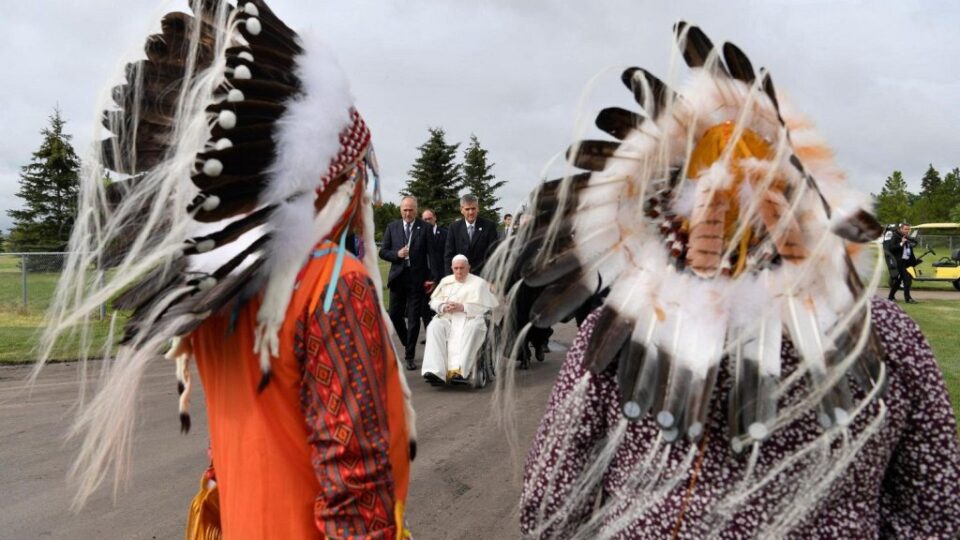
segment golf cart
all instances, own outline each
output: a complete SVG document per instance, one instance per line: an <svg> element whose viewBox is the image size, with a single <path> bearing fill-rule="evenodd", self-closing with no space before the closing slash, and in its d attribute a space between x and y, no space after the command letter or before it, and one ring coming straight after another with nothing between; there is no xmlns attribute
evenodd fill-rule
<svg viewBox="0 0 960 540"><path fill-rule="evenodd" d="M926 282L932 281L951 282L955 289L960 290L960 223L929 223L912 226L910 237L918 241L916 249L918 261L916 266L908 269L914 280ZM937 250L943 255L929 266L933 269L926 269L929 273L925 273L921 266L924 257L930 256L937 257ZM886 252L887 264L892 273L896 272L896 261ZM884 241L888 240L896 229L896 225L888 225L883 236Z"/></svg>

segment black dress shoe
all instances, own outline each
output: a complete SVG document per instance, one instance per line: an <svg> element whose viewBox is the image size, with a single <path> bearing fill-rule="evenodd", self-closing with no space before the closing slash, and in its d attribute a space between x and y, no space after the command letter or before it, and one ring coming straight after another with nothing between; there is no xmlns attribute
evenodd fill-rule
<svg viewBox="0 0 960 540"><path fill-rule="evenodd" d="M534 349L536 360L539 362L543 362L545 358L545 346L538 346L534 348Z"/></svg>
<svg viewBox="0 0 960 540"><path fill-rule="evenodd" d="M912 299L909 299L905 300L906 303L911 304L915 304L919 303L915 300L911 298Z"/></svg>
<svg viewBox="0 0 960 540"><path fill-rule="evenodd" d="M445 384L445 381L435 374L427 372L424 376L425 381L434 386L441 385Z"/></svg>
<svg viewBox="0 0 960 540"><path fill-rule="evenodd" d="M406 369L409 370L416 370L417 366L414 359L409 359L407 360L406 361Z"/></svg>

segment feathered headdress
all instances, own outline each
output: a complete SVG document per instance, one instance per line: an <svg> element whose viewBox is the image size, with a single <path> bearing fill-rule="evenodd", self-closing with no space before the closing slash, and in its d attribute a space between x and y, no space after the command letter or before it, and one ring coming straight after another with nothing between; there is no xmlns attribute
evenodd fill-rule
<svg viewBox="0 0 960 540"><path fill-rule="evenodd" d="M783 105L767 72L755 72L748 58L731 42L718 51L700 29L679 22L676 33L691 76L679 93L642 68L627 68L621 79L643 110L639 113L616 107L601 110L595 125L617 140L583 140L568 151L569 164L586 171L544 183L532 194L531 217L497 255L501 266L494 277L506 291L520 282L543 290L531 308L532 325L547 328L561 321L598 291L600 285L611 288L587 355L595 373L618 361L624 413L630 420L652 412L668 438L700 436L720 358L730 356L737 364L731 440L736 445L765 438L774 428L782 339L789 336L800 352L812 383L822 394L819 417L825 428L848 422L853 403L838 378L848 372L867 389L878 383L882 350L870 329L866 292L851 259L858 245L878 237L882 228L865 209L870 202L847 188L828 148L805 120Z"/></svg>
<svg viewBox="0 0 960 540"><path fill-rule="evenodd" d="M315 244L323 239L342 240L350 229L362 231L367 246L374 246L371 201L366 184L377 175L368 129L354 107L346 78L327 47L316 39L299 37L260 0L240 0L236 7L224 0L192 0L193 15L169 12L161 21L161 33L149 37L145 47L146 58L126 65L123 83L111 90L112 103L103 114L103 126L109 131L85 174L78 217L70 244L71 253L52 309L40 364L48 358L54 343L68 330L80 328L85 358L89 344L86 322L93 308L112 299L114 307L131 311L119 349L101 390L78 419L75 430L87 433L74 473L81 473L80 501L95 488L111 460L124 468L137 382L147 361L161 354L172 339L188 334L212 314L262 292L256 339L263 375L261 387L269 382L270 358L278 355L279 333L298 273ZM374 251L367 248L364 262L376 286L381 286ZM184 358L174 346L170 355L178 357L181 388L190 387ZM185 429L189 427L185 395L181 401ZM104 183L105 171L112 171L115 181Z"/></svg>
<svg viewBox="0 0 960 540"><path fill-rule="evenodd" d="M567 163L582 171L543 184L532 195L519 229L496 252L488 277L513 297L521 285L538 290L537 300L528 307L531 325L546 328L566 318L602 288L609 288L585 356L593 374L615 367L624 418L633 421L650 414L660 426L663 441L701 438L721 360L728 358L733 388L728 406L730 444L736 452L760 441L813 407L824 430L847 426L858 409L846 381L847 374L874 396L884 381L881 344L870 326L869 289L862 284L852 260L863 244L879 236L882 228L867 211L869 200L848 188L831 152L809 123L789 108L764 69L755 70L745 54L730 42L717 49L700 29L681 22L675 28L678 48L691 72L677 91L644 69L632 67L622 73L622 81L641 108L638 112L616 107L601 110L595 125L613 139L579 141L568 150ZM809 380L809 396L787 410L777 411L778 398L803 375ZM789 338L803 361L789 378L781 378L781 345ZM501 329L502 360L514 357L522 345L506 317Z"/></svg>

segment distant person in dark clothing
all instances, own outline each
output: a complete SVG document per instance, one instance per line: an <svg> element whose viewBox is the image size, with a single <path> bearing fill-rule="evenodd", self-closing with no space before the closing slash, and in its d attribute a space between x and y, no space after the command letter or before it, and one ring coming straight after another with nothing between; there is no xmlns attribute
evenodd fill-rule
<svg viewBox="0 0 960 540"><path fill-rule="evenodd" d="M453 257L458 254L462 254L467 257L471 264L470 273L480 275L492 246L497 243L497 225L493 222L479 216L478 198L469 194L461 197L460 206L463 219L456 221L450 228L446 241L444 252L444 269L450 269Z"/></svg>
<svg viewBox="0 0 960 540"><path fill-rule="evenodd" d="M443 251L445 247L447 235L447 229L438 225L438 220L435 212L429 208L425 208L422 212L421 218L427 225L428 230L432 237L429 262L431 274L434 282L438 283L441 278L445 275L443 264ZM435 313L429 306L429 302L424 301L421 313L424 329L429 325ZM425 292L428 295L432 293L433 287Z"/></svg>
<svg viewBox="0 0 960 540"><path fill-rule="evenodd" d="M911 225L904 222L885 244L884 248L896 259L897 269L896 276L891 276L891 286L888 299L894 301L897 290L902 286L906 303L917 303L911 296L912 275L908 272L908 268L916 266L917 262L913 249L918 242L910 237Z"/></svg>
<svg viewBox="0 0 960 540"><path fill-rule="evenodd" d="M503 218L503 225L502 229L498 233L498 240L502 241L507 235L512 227L513 218L512 214L505 214Z"/></svg>
<svg viewBox="0 0 960 540"><path fill-rule="evenodd" d="M529 369L531 349L535 358L541 362L545 360L545 354L548 350L549 339L553 333L552 328L542 328L531 326L526 335L526 342L520 350L517 358L520 362L519 369ZM524 283L521 283L517 292L514 315L515 332L519 332L529 322L530 314L530 308L543 291L545 287L530 287Z"/></svg>
<svg viewBox="0 0 960 540"><path fill-rule="evenodd" d="M432 289L436 282L431 273L429 259L433 238L427 224L417 217L417 199L409 196L403 198L400 203L401 219L390 223L385 230L379 255L381 259L391 262L387 285L390 292L389 316L405 348L406 369L416 369L415 352L419 334L422 305L426 303L426 291Z"/></svg>

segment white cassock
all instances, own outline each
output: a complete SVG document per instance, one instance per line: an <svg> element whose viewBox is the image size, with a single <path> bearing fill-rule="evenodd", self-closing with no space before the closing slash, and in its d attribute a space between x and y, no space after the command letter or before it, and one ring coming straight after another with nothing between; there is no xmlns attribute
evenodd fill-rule
<svg viewBox="0 0 960 540"><path fill-rule="evenodd" d="M492 293L489 284L478 276L469 273L463 283L457 281L453 275L447 276L441 280L432 294L429 305L437 314L432 320L427 329L427 338L421 374L431 373L443 380L448 380L456 374L466 378L470 377L486 332L485 314L500 304ZM464 305L464 312L444 313L442 309L445 303L460 303Z"/></svg>

